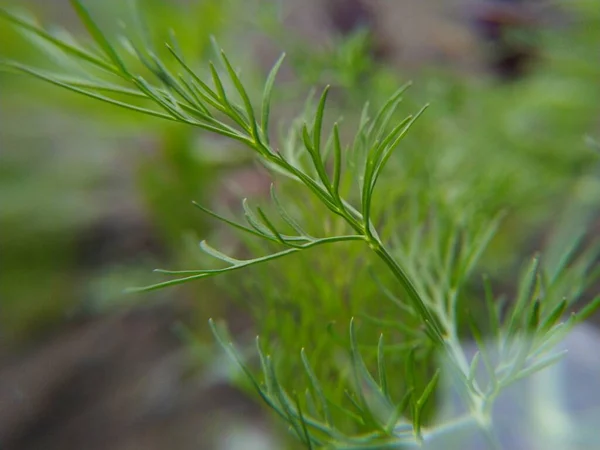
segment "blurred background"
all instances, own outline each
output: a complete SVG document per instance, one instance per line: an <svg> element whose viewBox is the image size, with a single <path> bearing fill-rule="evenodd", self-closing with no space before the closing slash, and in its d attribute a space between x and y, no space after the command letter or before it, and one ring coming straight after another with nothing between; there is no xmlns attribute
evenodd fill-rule
<svg viewBox="0 0 600 450"><path fill-rule="evenodd" d="M212 316L226 319L233 334L252 333L252 317L235 297L252 292L245 278L232 288L230 278L141 295L123 295L124 288L157 282L154 267L194 267L200 263L196 242L222 231L190 204L227 205L236 210L243 196L258 198L268 194L269 179L240 147L193 129L130 113L12 73L0 72L0 448L4 450L137 449L279 449L287 446L285 435L255 398L227 384L228 363L214 351L206 320ZM159 42L170 27L176 30L184 52L198 63L209 61L211 34L244 71L249 88L258 87L282 50L288 53L276 95L277 117L287 121L299 112L311 87L332 83L335 108L358 116L363 102L383 99L409 78L415 81L409 105L434 104L428 122L414 133L409 171L426 170L423 184L437 182L448 195L462 196L468 204L470 189L489 189L477 198L489 212L508 206L514 211L486 263L497 272L499 284L508 283L516 260L537 250L557 221L571 233L600 230L598 164L600 129L600 2L591 0L568 2L525 0L138 0L139 6ZM45 24L65 27L77 37L85 32L65 0L4 0L1 6L25 8ZM52 63L53 55L15 31L7 21L0 21L0 56L43 65ZM117 18L129 16L125 1L87 1L106 31L119 30Z"/></svg>

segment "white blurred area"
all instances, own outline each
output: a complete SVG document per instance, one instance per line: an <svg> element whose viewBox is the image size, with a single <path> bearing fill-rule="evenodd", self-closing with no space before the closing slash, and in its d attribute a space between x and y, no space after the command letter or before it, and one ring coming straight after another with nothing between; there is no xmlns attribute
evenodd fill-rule
<svg viewBox="0 0 600 450"><path fill-rule="evenodd" d="M590 450L600 448L600 353L600 333L594 326L583 324L575 328L564 341L552 351L556 353L566 350L564 357L555 364L533 375L517 382L502 392L496 401L493 413L493 432L503 449L518 450ZM425 449L430 450L462 449L475 450L493 448L476 427L467 426L462 433L444 434L430 440ZM442 394L442 412L438 424L447 424L455 421L466 413L464 405L452 389L448 380L447 387ZM466 353L472 355L476 352L474 346L466 346Z"/></svg>

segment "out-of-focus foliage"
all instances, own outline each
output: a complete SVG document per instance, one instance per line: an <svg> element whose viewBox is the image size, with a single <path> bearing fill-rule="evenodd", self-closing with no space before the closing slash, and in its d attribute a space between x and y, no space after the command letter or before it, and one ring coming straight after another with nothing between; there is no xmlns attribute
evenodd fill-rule
<svg viewBox="0 0 600 450"><path fill-rule="evenodd" d="M207 140L192 130L90 100L1 70L0 133L2 137L0 192L2 200L1 230L2 268L0 272L1 332L6 341L15 343L42 335L72 315L129 303L121 292L133 279L146 280L157 250L170 258L187 260L189 234L206 232L206 220L191 207L191 201L205 199L206 185L217 178L220 169L242 163L218 142ZM180 46L194 64L206 60L212 34L218 33L226 41L226 29L232 30L238 13L234 1L163 2L156 0L138 1L148 25L146 29L131 15L133 2L109 1L89 4L112 35L121 25L135 31L136 45L150 40L162 57L167 50L163 44L171 28L177 27ZM50 70L59 69L72 78L81 73L81 67L66 60L63 54L30 33L21 33L3 22L0 28L0 57L32 63ZM66 3L53 8L38 3L36 20L22 9L22 3L10 1L6 6L29 20L48 21L43 18L50 15L62 21L65 29L52 29L63 38L69 28L75 37L83 32ZM133 255L122 255L101 263L109 267L96 267L89 261L98 259L91 253L102 253L105 247L119 247L114 238L126 241L140 239L126 233L144 233L161 248L132 248ZM119 226L132 222L142 230ZM88 239L96 240L87 251L84 247ZM123 17L123 24L112 21L115 16ZM129 63L140 62L130 54ZM113 227L120 236L110 235Z"/></svg>

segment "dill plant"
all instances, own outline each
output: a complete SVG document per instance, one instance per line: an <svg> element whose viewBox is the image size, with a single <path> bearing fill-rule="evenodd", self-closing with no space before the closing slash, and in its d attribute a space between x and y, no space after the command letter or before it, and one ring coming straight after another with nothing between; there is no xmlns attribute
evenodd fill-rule
<svg viewBox="0 0 600 450"><path fill-rule="evenodd" d="M414 184L408 171L382 192L381 185L387 166L398 162L394 152L427 109L423 106L399 121L396 114L408 84L395 91L378 109L363 108L354 135L348 139L339 121L330 126L325 118L329 89L325 88L309 110L278 139L271 128L271 99L282 56L268 75L261 96L249 91L225 53L217 48L218 64L209 63L207 71L200 73L186 62L173 33L166 47L173 60L168 64L149 48L141 48L125 37L126 44L122 50L101 30L80 0L70 2L93 39L94 49L45 30L36 23L1 8L0 15L23 31L35 35L73 61L89 65L90 70L77 80L64 73L43 71L15 61L3 61L3 66L99 101L222 136L249 149L273 176L270 203L265 207L243 202L243 223L196 203L202 213L257 241L246 241L248 248L267 252L245 259L228 255L203 240L201 250L220 264L215 268L188 270L157 270L170 278L132 291L145 292L244 270L266 270L259 282L301 286L284 297L278 289L266 298L273 303L250 304L259 329L267 336L256 340L257 369L252 368L216 321L209 321L215 337L241 369L249 385L306 448L371 449L417 447L466 427L480 429L493 449L500 445L493 429L493 409L496 398L511 385L551 365L563 355L553 350L574 326L589 317L600 304L600 297L593 298L567 316L597 276L597 245L582 253L572 244L550 265L537 255L523 270L513 299L505 303L498 301L491 283L484 279L480 293L473 290L473 276L479 261L499 226L500 219L469 205L469 193L464 189L458 199L433 183ZM466 414L446 423L434 422L435 394L440 376L450 379L466 406ZM296 269L271 276L277 267L268 263L286 258L296 262ZM151 82L121 56L123 49L138 58L136 65L153 75ZM465 325L478 350L471 356L463 347ZM318 267L302 255L322 251ZM311 302L296 300L294 293L307 298L318 292ZM343 247L346 251L326 253L329 246ZM377 300L372 306L352 294ZM291 354L293 342L305 347ZM312 277L311 271L323 270L323 277ZM328 274L343 274L337 279L328 279Z"/></svg>
<svg viewBox="0 0 600 450"><path fill-rule="evenodd" d="M195 263L188 241L206 233L211 221L188 206L190 197L204 202L208 187L223 174L246 164L247 157L229 151L209 136L200 136L192 127L181 127L173 121L162 121L102 102L92 102L86 97L73 95L61 89L47 89L47 84L30 84L27 79L1 70L3 120L0 126L6 149L1 162L7 175L0 183L0 196L7 196L1 225L7 238L3 246L6 254L14 254L11 265L1 271L3 304L2 326L14 345L64 321L67 307L74 315L95 313L129 305L140 297L123 298L124 286L147 283L156 264L151 253L158 250L164 263L187 265ZM148 34L130 13L127 3L110 1L93 4L95 15L109 27L127 26L136 47L155 48L162 59L168 51L162 44L169 30L156 27L157 22L178 24L178 42L186 53L193 53L194 65L207 60L212 48L208 33L224 34L222 30L234 17L232 10L236 0L223 2L197 2L192 5L168 5L161 1L144 0L144 21L153 32ZM104 262L101 270L79 262L89 259L78 250L89 229L129 199L133 189L137 193L158 245L150 250L138 248L124 260ZM0 59L19 55L19 60L51 69L57 68L72 81L83 81L88 69L64 56L62 52L34 34L7 26L0 26L3 43ZM129 173L123 179L126 191L117 202L89 202L83 192L97 196L99 189L120 189L96 182L113 170L116 161L118 165L117 173ZM204 302L195 309L200 317L220 314L219 305ZM122 167L119 139L133 143L135 158L126 157ZM124 52L125 63L143 72L144 68L137 56ZM23 283L20 277L34 272L39 284ZM123 16L123 24L110 22L107 11ZM54 28L52 32L67 40L72 39L64 29ZM34 155L36 150L50 157L55 166ZM78 140L81 135L99 145L82 145ZM124 214L125 221L139 214L137 208ZM83 284L74 280L81 271L85 271ZM66 199L58 209L52 202L56 198ZM48 152L48 145L60 146L60 152ZM206 286L190 285L188 291L201 288L206 295ZM161 292L143 301L161 300ZM23 13L21 18L34 22L32 14ZM77 157L63 156L71 148ZM81 199L84 205L76 205L70 198ZM61 115L53 109L60 104ZM17 222L33 224L26 228ZM48 215L46 207L55 211Z"/></svg>

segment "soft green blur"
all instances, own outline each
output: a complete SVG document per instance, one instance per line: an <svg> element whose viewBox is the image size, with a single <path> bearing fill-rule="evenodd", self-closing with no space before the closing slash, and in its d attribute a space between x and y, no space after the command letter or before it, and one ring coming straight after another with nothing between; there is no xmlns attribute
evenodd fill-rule
<svg viewBox="0 0 600 450"><path fill-rule="evenodd" d="M187 261L189 236L198 239L206 230L206 218L191 206L191 201L206 201L206 188L217 178L220 169L239 164L235 158L215 158L214 152L227 152L220 143L207 140L194 130L155 119L148 119L128 111L88 99L22 76L0 71L1 96L0 101L2 148L0 155L1 248L0 293L1 302L0 329L3 341L10 346L23 344L46 334L72 317L105 311L137 301L149 302L154 297L142 298L122 295L123 288L151 281L153 267ZM181 47L194 63L205 61L210 50L210 35L218 35L227 43L227 31L236 19L235 1L218 2L200 1L187 5L155 0L138 1L148 23L149 37L160 50L170 28L176 29ZM26 61L41 67L66 69L60 55L45 44L38 48L39 41L23 37L3 20L0 24L0 57ZM45 4L24 5L20 2L8 2L8 6L28 14L35 10L37 20L50 27L60 25L77 35L85 35L66 2L47 8ZM122 17L129 28L141 32L125 2L114 0L89 5L108 31L117 25L113 17ZM94 253L112 252L113 246L115 254L106 261Z"/></svg>

